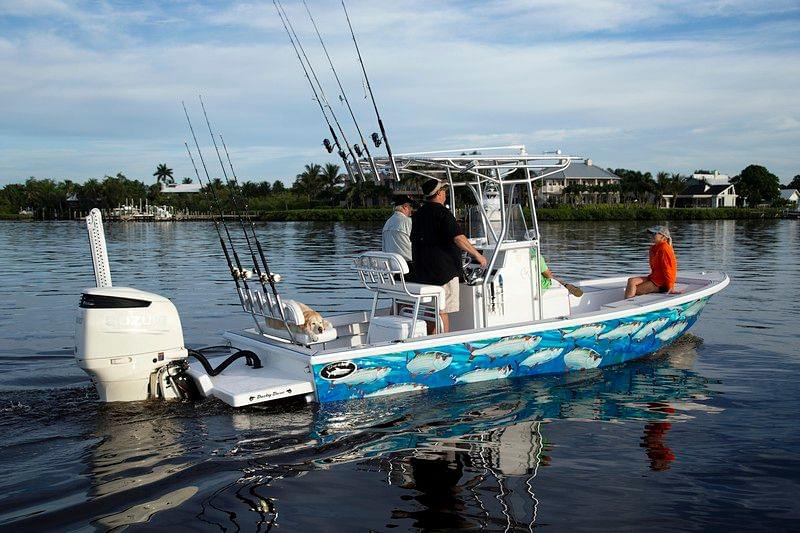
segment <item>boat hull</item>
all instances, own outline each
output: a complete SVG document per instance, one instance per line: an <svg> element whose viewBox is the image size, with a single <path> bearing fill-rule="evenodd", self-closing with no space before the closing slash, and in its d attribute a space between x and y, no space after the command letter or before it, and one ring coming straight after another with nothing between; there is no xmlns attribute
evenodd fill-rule
<svg viewBox="0 0 800 533"><path fill-rule="evenodd" d="M349 359L311 365L317 399L320 403L419 391L481 381L570 372L577 372L619 364L649 355L673 342L690 329L699 316L709 297L705 297L679 305L637 314L585 324L543 330L532 325L530 332L469 342L449 342L438 346Z"/></svg>

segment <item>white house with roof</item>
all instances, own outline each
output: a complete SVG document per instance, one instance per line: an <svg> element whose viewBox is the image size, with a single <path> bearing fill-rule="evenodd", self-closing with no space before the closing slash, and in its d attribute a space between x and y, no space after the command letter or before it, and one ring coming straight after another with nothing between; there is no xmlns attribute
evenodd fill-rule
<svg viewBox="0 0 800 533"><path fill-rule="evenodd" d="M737 195L733 184L724 184L712 185L705 182L701 182L690 185L676 195L668 194L662 195L664 207L735 207Z"/></svg>
<svg viewBox="0 0 800 533"><path fill-rule="evenodd" d="M543 202L556 203L562 203L565 194L564 190L571 184L589 186L619 185L621 177L593 164L592 159L586 159L582 161L574 161L565 169L554 174L549 175L540 181L538 187L538 199ZM619 203L619 191L602 193L584 192L580 195L590 202L595 197L605 196L610 203Z"/></svg>
<svg viewBox="0 0 800 533"><path fill-rule="evenodd" d="M789 208L795 211L800 211L800 192L796 189L781 189L780 194L781 198L790 203Z"/></svg>
<svg viewBox="0 0 800 533"><path fill-rule="evenodd" d="M667 208L674 207L735 207L738 196L734 185L730 183L730 176L715 171L706 173L695 173L686 181L687 185L679 194L662 194L662 206Z"/></svg>

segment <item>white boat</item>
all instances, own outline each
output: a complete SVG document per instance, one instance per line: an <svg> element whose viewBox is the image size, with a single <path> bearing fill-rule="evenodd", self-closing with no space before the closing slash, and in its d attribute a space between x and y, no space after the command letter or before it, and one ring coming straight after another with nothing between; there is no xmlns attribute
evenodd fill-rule
<svg viewBox="0 0 800 533"><path fill-rule="evenodd" d="M583 293L579 298L557 283L547 290L539 291L538 253L540 241L534 198L534 182L566 168L575 158L561 154L527 155L523 147L479 150L485 155L460 155L474 150L393 155L391 161L369 162L401 173L447 180L453 189L465 188L475 201L473 206L457 206L453 197L449 209L468 211L470 240L490 262L486 269L465 261L465 280L459 285L461 310L450 315L451 332L440 334L438 316L444 297L442 288L406 281L407 265L399 255L367 250L356 258L353 273L374 296L371 310L325 316L330 327L309 334L303 330L304 314L298 302L282 297L274 283L280 278L256 261L254 275L238 266L230 265L238 296L252 327L224 333L224 340L237 354L213 357L185 348L178 312L167 298L133 289L112 287L99 213L94 213L87 219L98 287L84 291L76 331L76 355L79 365L91 375L103 401L143 400L154 397L181 397L195 386L201 395L215 398L236 407L296 396L319 402L350 400L401 393L424 393L430 389L496 379L513 379L545 374L589 371L643 357L675 341L695 323L708 299L730 283L726 274L712 271L679 272L675 294L651 294L624 299L627 275L576 282ZM526 219L519 202L527 199L532 208ZM426 320L437 323L434 334L426 334Z"/></svg>

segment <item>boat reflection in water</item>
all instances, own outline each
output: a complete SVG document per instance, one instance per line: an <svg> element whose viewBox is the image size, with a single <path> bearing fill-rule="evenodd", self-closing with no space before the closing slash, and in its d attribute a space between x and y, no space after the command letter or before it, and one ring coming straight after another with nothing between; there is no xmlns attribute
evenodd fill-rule
<svg viewBox="0 0 800 533"><path fill-rule="evenodd" d="M433 395L421 401L353 402L333 407L322 405L315 427L320 444L355 440L364 443L323 459L325 469L339 462L363 461L385 472L388 484L415 491L407 507L393 510L391 518L413 520L409 527L440 529L475 527L496 529L531 528L535 525L540 502L536 496L536 477L542 467L550 466L553 445L546 437L548 423L554 420L603 421L644 421L640 446L651 471L667 470L678 455L666 438L672 424L691 420L693 411L714 412L720 409L703 404L710 396L707 380L691 371L700 339L688 335L667 350L649 359L612 368L543 379L509 381L502 386L481 384Z"/></svg>

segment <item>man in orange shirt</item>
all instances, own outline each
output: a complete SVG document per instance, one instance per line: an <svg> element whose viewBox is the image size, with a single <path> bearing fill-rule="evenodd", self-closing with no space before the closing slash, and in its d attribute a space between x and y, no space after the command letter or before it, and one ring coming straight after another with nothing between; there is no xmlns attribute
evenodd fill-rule
<svg viewBox="0 0 800 533"><path fill-rule="evenodd" d="M664 226L656 225L647 230L652 236L654 244L650 247L649 258L651 273L645 277L633 277L628 279L624 298L631 298L637 295L673 292L677 276L677 261L671 243L670 230Z"/></svg>

